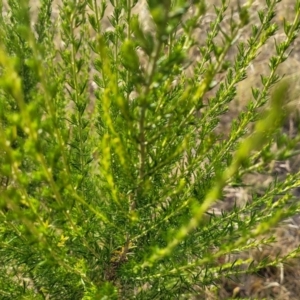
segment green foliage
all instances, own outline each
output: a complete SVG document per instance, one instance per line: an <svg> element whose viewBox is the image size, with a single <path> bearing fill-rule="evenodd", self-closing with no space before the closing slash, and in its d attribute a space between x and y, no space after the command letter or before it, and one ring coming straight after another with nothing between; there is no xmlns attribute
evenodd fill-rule
<svg viewBox="0 0 300 300"><path fill-rule="evenodd" d="M241 177L245 174L266 168L271 160L283 160L296 154L296 144L280 132L285 116L283 112L285 93L289 87L285 82L272 89L281 80L275 70L289 57L288 49L297 36L300 25L300 4L297 0L294 22L284 22L285 39L277 43L269 64L270 74L261 77L262 89L254 87L246 108L233 123L228 135L218 133L217 125L236 95L236 85L247 77L247 69L262 48L278 29L273 20L277 1L268 0L264 11L258 11L260 25L252 25L252 32L246 42L239 42L239 32L251 22L249 11L251 3L238 8L239 19L231 17L229 29L225 31L220 25L228 8L228 1L220 1L204 41L198 42L193 34L206 15L207 7L204 1L193 1L194 14L190 16L190 3L186 1L148 1L150 30L144 28L143 20L132 12L138 1L61 0L59 19L53 17L53 0L40 0L36 24L32 25L29 1L9 0L0 19L0 209L0 299L184 299L200 293L223 277L239 274L245 262L240 260L221 264L216 263L224 255L241 252L272 241L261 237L283 219L296 214L300 204L294 201L292 190L299 186L300 174L290 174L285 180L272 183L263 196L254 196L251 202L218 215L211 212L210 208L219 199L223 198L226 185L241 185ZM226 71L226 76L220 83L215 95L206 100L206 96L215 84L218 73ZM189 50L196 47L201 58L193 63L188 56ZM228 53L236 43L238 51L233 62L227 60ZM108 18L110 28L105 27L106 11L110 6L113 12ZM250 264L248 273L262 267ZM279 150L272 153L271 146L276 141ZM265 260L264 266L281 262ZM192 76L187 75L187 68L194 70ZM298 255L296 250L284 259ZM222 44L216 42L216 36L221 36Z"/></svg>

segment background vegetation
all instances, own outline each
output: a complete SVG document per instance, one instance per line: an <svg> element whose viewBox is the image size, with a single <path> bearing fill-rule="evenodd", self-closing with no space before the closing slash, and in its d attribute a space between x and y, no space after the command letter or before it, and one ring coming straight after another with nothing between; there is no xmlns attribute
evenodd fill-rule
<svg viewBox="0 0 300 300"><path fill-rule="evenodd" d="M64 0L58 3L51 0L30 1L9 0L1 2L0 35L0 208L0 299L217 299L240 298L297 299L297 286L293 290L287 285L290 272L296 279L299 248L298 234L299 138L299 73L293 71L299 64L299 58L290 51L297 48L297 36L300 25L300 1L290 1L294 12L286 16L277 13L281 3L277 0L239 2L217 1L214 6L204 1L168 0L132 1ZM296 241L283 250L274 246L281 235L272 228L280 228L283 237ZM292 272L287 265L292 263L296 267ZM294 231L290 234L284 224ZM266 251L271 244L274 251Z"/></svg>

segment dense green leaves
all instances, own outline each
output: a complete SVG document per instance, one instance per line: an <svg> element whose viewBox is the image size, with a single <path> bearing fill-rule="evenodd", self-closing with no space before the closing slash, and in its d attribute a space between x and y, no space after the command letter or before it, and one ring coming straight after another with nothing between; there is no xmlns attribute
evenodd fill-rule
<svg viewBox="0 0 300 300"><path fill-rule="evenodd" d="M204 26L209 3L194 0L192 6L185 1L148 1L148 7L141 1L62 1L58 19L52 14L56 7L52 0L41 0L36 23L32 27L28 1L10 1L0 20L0 299L187 299L200 294L224 276L233 276L242 273L244 264L254 271L260 267L242 259L224 262L225 256L271 243L272 239L260 238L282 220L297 213L300 205L294 201L292 192L299 184L299 173L291 174L283 180L276 180L260 195L253 195L251 201L217 213L212 208L218 200L226 200L226 187L244 187L243 175L253 172L264 172L273 161L286 159L298 153L299 133L292 139L280 130L289 110L284 100L290 85L277 74L278 67L289 58L289 48L297 37L300 21L299 0L293 21L284 21L284 38L276 42L269 63L269 72L261 75L261 87L250 87L245 107L226 130L220 130L220 123L238 94L236 86L247 78L249 69L266 43L276 34L278 27L274 21L276 1L268 1L264 10L258 11L259 23L251 24L250 4L237 7L238 19L229 14L228 26L223 26L229 3L224 0L214 7L214 17L209 23L203 40L196 39L195 32ZM141 16L134 14L136 8L147 14L150 25L146 30ZM240 41L240 32L247 27L249 32L247 39ZM264 266L280 263L279 259L260 262ZM234 48L237 55L227 58ZM289 256L293 257L298 253L296 248ZM278 150L273 151L274 142Z"/></svg>

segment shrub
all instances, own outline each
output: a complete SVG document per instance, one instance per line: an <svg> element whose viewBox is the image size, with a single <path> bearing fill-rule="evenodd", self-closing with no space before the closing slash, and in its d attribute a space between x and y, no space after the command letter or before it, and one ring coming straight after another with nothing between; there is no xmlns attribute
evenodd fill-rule
<svg viewBox="0 0 300 300"><path fill-rule="evenodd" d="M295 3L295 15L292 21L284 20L284 38L276 41L269 62L269 73L261 76L261 86L249 88L245 107L226 128L220 128L220 122L236 99L237 85L247 78L247 71L264 47L279 29L274 20L278 0L267 0L262 10L258 11L259 22L253 21L253 3L235 6L235 13L229 14L228 1L220 0L211 12L204 1L148 1L148 10L145 2L128 1L61 0L58 17L52 9L58 4L51 0L41 0L35 14L29 8L29 1L7 0L8 6L2 6L0 62L1 67L0 90L0 138L1 218L0 299L190 299L194 296L205 297L203 293L224 278L258 270L264 266L275 266L298 254L298 247L288 254L254 264L244 259L229 260L228 256L271 243L273 239L265 235L275 225L298 212L299 205L292 193L299 184L299 173L292 173L281 180L275 179L262 194L254 194L248 202L217 214L213 208L217 200L226 200L226 187L244 186L243 175L256 172L262 173L275 161L283 161L297 154L298 133L292 139L281 130L289 111L286 96L293 87L291 81L278 76L277 69L290 55L289 49L297 37L300 23L300 2ZM203 39L196 38L200 29Z"/></svg>

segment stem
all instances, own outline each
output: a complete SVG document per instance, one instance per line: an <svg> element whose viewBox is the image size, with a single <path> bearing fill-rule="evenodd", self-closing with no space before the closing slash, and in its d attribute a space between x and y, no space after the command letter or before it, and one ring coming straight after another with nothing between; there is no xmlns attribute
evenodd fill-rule
<svg viewBox="0 0 300 300"><path fill-rule="evenodd" d="M145 96L143 96L140 111L139 132L140 152L140 163L139 174L140 182L138 190L138 196L142 196L141 187L141 183L143 180L145 173L146 148L145 120L146 110L147 106L147 102L146 98L149 93L151 84L156 70L156 63L158 59L162 46L162 42L160 39L157 45L155 51L153 54L150 59L148 67L148 76L144 93Z"/></svg>

